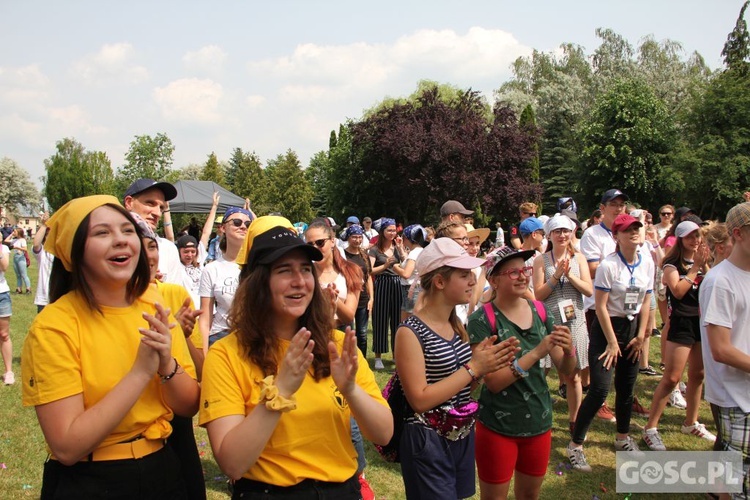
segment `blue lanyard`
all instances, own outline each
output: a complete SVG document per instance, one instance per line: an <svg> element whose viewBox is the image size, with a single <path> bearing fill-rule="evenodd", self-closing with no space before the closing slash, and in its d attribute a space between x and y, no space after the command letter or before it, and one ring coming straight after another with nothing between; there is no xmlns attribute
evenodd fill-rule
<svg viewBox="0 0 750 500"><path fill-rule="evenodd" d="M599 225L606 231L611 235L612 235L612 233L611 229L607 228L605 224L602 222L600 222Z"/></svg>
<svg viewBox="0 0 750 500"><path fill-rule="evenodd" d="M631 266L624 257L622 253L618 249L617 253L619 257L630 273L631 277L630 282L630 286L634 286L635 282L634 273L636 268L641 264L642 258L641 254L637 253L638 258L635 264Z"/></svg>

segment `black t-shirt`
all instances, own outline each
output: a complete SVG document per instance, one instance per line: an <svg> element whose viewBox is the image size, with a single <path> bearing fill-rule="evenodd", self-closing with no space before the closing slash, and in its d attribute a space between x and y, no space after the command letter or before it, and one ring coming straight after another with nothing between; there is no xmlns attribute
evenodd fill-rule
<svg viewBox="0 0 750 500"><path fill-rule="evenodd" d="M520 223L519 224L511 226L508 232L508 237L505 245L512 246L511 240L515 238L518 238L522 243L523 239L519 229Z"/></svg>
<svg viewBox="0 0 750 500"><path fill-rule="evenodd" d="M345 255L348 261L352 262L359 266L362 271L363 281L362 289L359 297L358 308L365 307L370 299L366 285L371 269L369 263L369 258L361 252L356 254L353 254L345 250Z"/></svg>

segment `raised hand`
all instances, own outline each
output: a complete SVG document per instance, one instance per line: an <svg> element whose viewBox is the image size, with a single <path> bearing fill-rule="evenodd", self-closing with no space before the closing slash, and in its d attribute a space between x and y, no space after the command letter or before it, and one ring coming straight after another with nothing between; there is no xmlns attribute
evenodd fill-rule
<svg viewBox="0 0 750 500"><path fill-rule="evenodd" d="M275 384L278 388L281 396L288 398L295 394L301 385L312 363L314 357L312 353L314 346L314 342L311 338L311 332L303 327L294 336L284 356L277 376L275 380Z"/></svg>
<svg viewBox="0 0 750 500"><path fill-rule="evenodd" d="M168 369L172 367L172 362L171 343L172 339L170 329L177 325L169 322L170 309L165 309L162 305L157 303L156 305L156 314L152 315L144 312L142 316L149 323L149 328L139 328L141 335L141 342L151 348L158 354L159 360L159 371L162 373L169 373Z"/></svg>
<svg viewBox="0 0 750 500"><path fill-rule="evenodd" d="M333 341L329 341L328 348L330 359L331 375L337 387L345 397L353 391L356 385L356 376L358 369L358 350L355 332L347 326L341 353L339 354L336 345Z"/></svg>
<svg viewBox="0 0 750 500"><path fill-rule="evenodd" d="M471 359L471 363L474 370L480 376L496 371L512 362L513 357L517 351L518 340L514 338L505 340L499 343L495 343L497 339L497 335L493 335L479 343L473 351Z"/></svg>
<svg viewBox="0 0 750 500"><path fill-rule="evenodd" d="M187 297L178 311L175 315L175 318L181 327L186 338L192 334L196 320L203 310L193 310L192 307L193 302L191 298Z"/></svg>

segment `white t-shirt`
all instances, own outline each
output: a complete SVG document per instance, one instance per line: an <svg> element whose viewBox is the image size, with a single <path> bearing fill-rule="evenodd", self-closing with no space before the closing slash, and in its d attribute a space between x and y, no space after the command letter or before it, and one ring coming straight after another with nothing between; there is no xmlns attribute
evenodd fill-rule
<svg viewBox="0 0 750 500"><path fill-rule="evenodd" d="M401 268L406 265L407 261L411 260L415 262L424 249L421 246L417 246L410 251L407 256L401 264ZM406 286L411 286L418 277L418 273L415 265L412 275L408 278L400 278L401 285Z"/></svg>
<svg viewBox="0 0 750 500"><path fill-rule="evenodd" d="M616 243L610 230L601 223L589 228L584 232L580 241L580 250L588 262L600 262L609 255L615 252L616 247ZM584 310L594 309L594 294L590 297L584 296Z"/></svg>
<svg viewBox="0 0 750 500"><path fill-rule="evenodd" d="M630 270L619 254L609 254L600 264L596 273L594 284L595 289L610 292L607 304L607 309L611 317L634 317L639 313L646 293L651 293L653 289L654 275L654 264L652 259L645 258L639 251L635 267ZM627 289L633 287L638 289L637 301L634 310L626 311L625 306Z"/></svg>
<svg viewBox="0 0 750 500"><path fill-rule="evenodd" d="M213 335L225 330L229 330L228 317L231 306L238 284L240 271L240 267L235 263L226 261L223 257L206 265L202 273L199 290L200 298L206 297L215 299L215 306L214 313L209 335Z"/></svg>
<svg viewBox="0 0 750 500"><path fill-rule="evenodd" d="M9 292L10 289L5 276L5 272L0 272L0 293ZM2 252L2 259L6 260L9 266L11 265L9 260L10 258L10 251L6 245L0 243L0 252Z"/></svg>
<svg viewBox="0 0 750 500"><path fill-rule="evenodd" d="M188 286L186 288L190 294L190 295L193 300L195 309L200 309L200 295L199 291L201 278L204 267L185 266L184 264L181 264L186 274ZM205 246L201 243L198 244L197 260L200 264L206 260L207 253Z"/></svg>
<svg viewBox="0 0 750 500"><path fill-rule="evenodd" d="M162 275L161 281L165 283L171 283L180 285L189 290L191 283L179 258L179 252L175 244L168 239L159 237L157 241L159 249L159 271Z"/></svg>
<svg viewBox="0 0 750 500"><path fill-rule="evenodd" d="M38 277L36 293L34 301L34 304L40 306L45 306L49 304L49 283L51 270L54 259L53 255L49 253L42 247L38 253L34 252L32 247L32 252L38 265Z"/></svg>
<svg viewBox="0 0 750 500"><path fill-rule="evenodd" d="M22 251L27 249L27 244L25 239L23 238L16 238L12 240L12 245L13 249L16 249Z"/></svg>
<svg viewBox="0 0 750 500"><path fill-rule="evenodd" d="M702 351L705 373L705 400L724 408L739 407L745 413L750 412L750 374L725 364L713 360L706 329L707 324L730 328L730 342L736 348L746 354L750 354L750 272L742 270L726 259L708 272L700 285L699 298L701 313L700 330L703 347Z"/></svg>
<svg viewBox="0 0 750 500"><path fill-rule="evenodd" d="M346 280L344 276L339 272L333 282L336 287L337 292L340 299L345 302L348 296L348 292ZM330 283L319 279L319 284L321 288L325 289ZM334 315L334 319L338 321L338 316L336 312Z"/></svg>

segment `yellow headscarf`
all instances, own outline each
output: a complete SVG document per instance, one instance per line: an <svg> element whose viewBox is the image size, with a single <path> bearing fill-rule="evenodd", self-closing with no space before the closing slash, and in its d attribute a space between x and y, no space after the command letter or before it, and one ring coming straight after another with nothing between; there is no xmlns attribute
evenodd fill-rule
<svg viewBox="0 0 750 500"><path fill-rule="evenodd" d="M279 216L262 216L254 220L250 225L247 232L246 237L243 242L235 261L238 265L242 266L247 262L247 258L255 237L265 232L274 227L284 227L296 232L296 230L291 222L286 218Z"/></svg>
<svg viewBox="0 0 750 500"><path fill-rule="evenodd" d="M121 206L119 200L113 196L107 195L93 195L72 200L55 212L46 223L48 229L46 241L44 245L45 250L60 259L67 271L73 272L71 259L73 239L76 232L84 218L97 208L106 204L115 204Z"/></svg>

